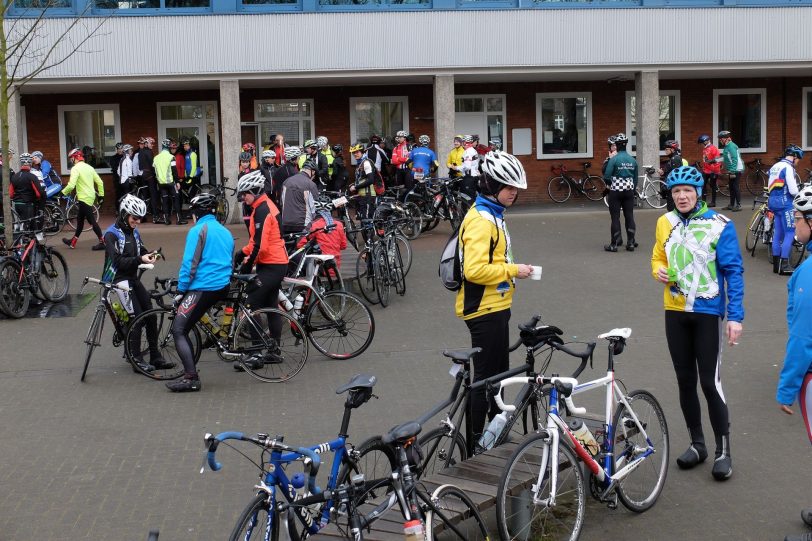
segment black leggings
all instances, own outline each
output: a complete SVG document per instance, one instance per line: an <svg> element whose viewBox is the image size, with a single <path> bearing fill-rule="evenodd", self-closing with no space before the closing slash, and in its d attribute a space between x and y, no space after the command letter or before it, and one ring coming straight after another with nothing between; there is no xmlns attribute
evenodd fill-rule
<svg viewBox="0 0 812 541"><path fill-rule="evenodd" d="M414 180L408 169L397 169L395 173L395 185L401 185L407 187L402 193L402 198L400 199L405 199L405 195L414 188Z"/></svg>
<svg viewBox="0 0 812 541"><path fill-rule="evenodd" d="M188 379L198 379L193 350L188 335L191 330L200 319L212 306L225 299L228 295L229 287L227 286L221 290L211 291L189 291L185 293L178 308L171 330L176 349L184 367L185 375Z"/></svg>
<svg viewBox="0 0 812 541"><path fill-rule="evenodd" d="M179 216L181 207L179 194L178 193L174 182L170 182L168 183L159 183L159 188L161 195L163 214L168 218L173 212L174 207L174 213Z"/></svg>
<svg viewBox="0 0 812 541"><path fill-rule="evenodd" d="M711 203L716 204L717 182L718 175L715 173L703 173L704 181L704 189L702 197L703 201L707 201L709 194L711 199Z"/></svg>
<svg viewBox="0 0 812 541"><path fill-rule="evenodd" d="M481 347L483 351L474 357L473 364L473 382L486 379L509 369L509 320L511 315L510 308L476 317L465 322L470 331L472 347ZM468 443L470 452L483 432L486 415L490 420L500 411L492 396L486 401L486 389L483 387L472 392L470 398L469 416L474 437Z"/></svg>
<svg viewBox="0 0 812 541"><path fill-rule="evenodd" d="M634 190L625 190L621 191L610 191L608 195L608 203L610 212L611 222L610 233L611 231L611 243L618 247L623 244L620 222L620 213L622 208L624 218L628 244L633 245L635 241L636 227L633 214L634 204Z"/></svg>
<svg viewBox="0 0 812 541"><path fill-rule="evenodd" d="M741 193L739 185L739 173L730 173L729 176L730 204L731 207L740 206L741 202Z"/></svg>
<svg viewBox="0 0 812 541"><path fill-rule="evenodd" d="M129 287L130 291L123 294L123 297L129 301L124 303L124 307L133 319L143 312L152 308L150 296L143 284L138 280L130 279L132 280L119 280L118 284ZM155 318L149 317L146 321L146 330L150 359L153 360L160 356L160 352L157 346L157 327ZM129 347L132 352L136 352L136 357L142 357L144 352L139 350L141 343L141 339L143 326L139 326L134 329L130 339Z"/></svg>
<svg viewBox="0 0 812 541"><path fill-rule="evenodd" d="M721 340L724 336L722 329L723 320L716 315L666 310L665 315L665 327L667 342L676 374L681 407L688 429L701 428L701 412L697 389L698 380L708 403L709 415L712 427L716 436L726 435L729 431L729 414L721 384L720 376L722 345Z"/></svg>
<svg viewBox="0 0 812 541"><path fill-rule="evenodd" d="M281 283L287 272L288 264L256 264L256 273L261 285L249 290L247 297L247 303L252 309L265 308L274 308L278 307L278 296ZM268 318L268 327L271 335L274 339L279 340L281 333L281 329L282 319L277 315Z"/></svg>
<svg viewBox="0 0 812 541"><path fill-rule="evenodd" d="M85 219L90 223L94 232L101 241L102 237L102 232L95 218L93 207L81 201L77 200L77 208L78 212L77 217L77 227L74 236L78 238L83 230Z"/></svg>

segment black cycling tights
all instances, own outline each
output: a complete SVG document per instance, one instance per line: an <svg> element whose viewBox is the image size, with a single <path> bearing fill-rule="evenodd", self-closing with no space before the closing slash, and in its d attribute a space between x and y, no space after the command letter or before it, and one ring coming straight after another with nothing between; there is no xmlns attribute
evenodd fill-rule
<svg viewBox="0 0 812 541"><path fill-rule="evenodd" d="M266 307L270 308L274 308L278 307L279 303L278 295L281 284L287 272L288 264L256 264L256 273L260 283L259 287L253 286L248 290L247 303L252 310ZM279 341L281 334L282 319L277 315L268 316L268 325L270 334L275 339Z"/></svg>
<svg viewBox="0 0 812 541"><path fill-rule="evenodd" d="M610 228L611 238L611 243L616 246L621 246L623 243L620 221L620 217L621 209L623 212L628 244L632 246L635 242L636 227L634 219L634 190L625 190L621 191L610 191L608 195L608 203L610 212L611 224Z"/></svg>
<svg viewBox="0 0 812 541"><path fill-rule="evenodd" d="M726 435L729 431L729 414L721 384L720 372L722 347L721 340L724 336L722 319L716 315L666 310L665 315L665 326L667 342L677 377L680 403L688 429L701 427L701 412L697 389L697 378L707 401L712 428L716 436Z"/></svg>
<svg viewBox="0 0 812 541"><path fill-rule="evenodd" d="M77 224L74 236L78 238L83 230L85 219L90 223L94 232L100 240L103 238L102 232L95 218L94 211L94 207L81 201L77 201Z"/></svg>
<svg viewBox="0 0 812 541"><path fill-rule="evenodd" d="M125 301L125 308L131 315L132 319L143 312L152 308L151 298L145 287L140 280L133 280L131 279L118 282L120 284L129 287L131 291L119 293L119 297L124 297ZM155 317L149 317L146 321L145 325L148 343L150 357L152 361L161 355L157 345L157 322ZM130 335L130 352L137 352L137 357L142 357L144 352L139 350L144 326L133 328L133 332Z"/></svg>
<svg viewBox="0 0 812 541"><path fill-rule="evenodd" d="M212 291L189 291L184 294L177 311L171 330L176 349L184 367L185 375L187 379L198 379L193 350L188 335L191 330L204 314L214 305L228 297L229 286L220 290Z"/></svg>

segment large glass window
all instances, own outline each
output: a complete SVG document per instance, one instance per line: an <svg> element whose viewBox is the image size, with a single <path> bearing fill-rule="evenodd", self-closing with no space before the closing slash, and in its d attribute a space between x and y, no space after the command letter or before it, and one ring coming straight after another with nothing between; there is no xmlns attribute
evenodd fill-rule
<svg viewBox="0 0 812 541"><path fill-rule="evenodd" d="M69 8L73 6L71 0L14 0L14 7L22 9L42 9L65 8Z"/></svg>
<svg viewBox="0 0 812 541"><path fill-rule="evenodd" d="M279 5L298 4L298 0L242 0L243 5Z"/></svg>
<svg viewBox="0 0 812 541"><path fill-rule="evenodd" d="M566 155L570 157L592 157L592 131L591 92L580 93L537 94L537 155L539 159L556 158Z"/></svg>
<svg viewBox="0 0 812 541"><path fill-rule="evenodd" d="M116 9L120 10L141 9L149 8L153 9L168 8L209 8L211 4L211 0L95 0L95 7L98 9Z"/></svg>
<svg viewBox="0 0 812 541"><path fill-rule="evenodd" d="M720 89L714 90L713 116L714 136L721 130L727 130L731 132L734 141L742 152L766 152L766 89Z"/></svg>
<svg viewBox="0 0 812 541"><path fill-rule="evenodd" d="M59 132L61 153L61 166L63 174L67 174L70 168L67 155L72 148L79 148L83 152L86 162L101 172L110 172L108 158L114 154L116 141L121 141L119 109L118 104L106 105L58 106L58 112Z"/></svg>
<svg viewBox="0 0 812 541"><path fill-rule="evenodd" d="M429 5L432 0L319 0L319 6L364 6L368 5L372 6L385 5Z"/></svg>
<svg viewBox="0 0 812 541"><path fill-rule="evenodd" d="M264 145L278 134L282 134L287 145L301 145L304 141L313 137L314 129L313 100L257 100L255 104L255 121L259 122L260 128L260 140Z"/></svg>
<svg viewBox="0 0 812 541"><path fill-rule="evenodd" d="M505 95L480 95L476 96L455 96L455 133L466 134L475 134L480 136L481 143L487 145L490 140L499 140L503 150L507 150L505 136Z"/></svg>
<svg viewBox="0 0 812 541"><path fill-rule="evenodd" d="M680 94L678 90L660 90L658 128L660 153L664 156L664 143L668 140L680 140ZM634 91L627 91L626 96L626 129L625 133L629 135L629 148L632 153L636 152L636 99Z"/></svg>
<svg viewBox="0 0 812 541"><path fill-rule="evenodd" d="M403 130L408 132L408 98L404 96L392 97L350 98L350 139L352 143L368 143L372 135L376 134L389 139L398 131Z"/></svg>
<svg viewBox="0 0 812 541"><path fill-rule="evenodd" d="M805 149L812 149L812 87L804 87L802 90L802 147Z"/></svg>

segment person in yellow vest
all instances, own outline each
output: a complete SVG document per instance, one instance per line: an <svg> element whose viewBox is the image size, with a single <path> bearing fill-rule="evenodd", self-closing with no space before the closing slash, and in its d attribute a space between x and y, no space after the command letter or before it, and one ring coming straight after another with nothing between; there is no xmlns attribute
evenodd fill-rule
<svg viewBox="0 0 812 541"><path fill-rule="evenodd" d="M463 146L463 135L455 135L453 142L453 148L449 153L447 159L447 166L449 170L449 177L454 178L462 177L462 166L464 149Z"/></svg>
<svg viewBox="0 0 812 541"><path fill-rule="evenodd" d="M91 248L96 251L105 249L102 232L96 220L94 212L94 204L102 205L104 197L104 187L101 179L94 168L85 162L83 152L75 147L67 156L72 165L69 183L61 192L66 195L76 189L76 202L78 206L77 226L73 238L62 238L63 242L73 250L83 229L85 218L90 223L98 239L98 243Z"/></svg>
<svg viewBox="0 0 812 541"><path fill-rule="evenodd" d="M335 190L332 182L333 174L333 164L335 157L329 145L328 137L323 136L318 136L316 142L321 156L318 157L320 161L322 155L326 161L327 167L327 173L325 177L319 179L330 191Z"/></svg>
<svg viewBox="0 0 812 541"><path fill-rule="evenodd" d="M171 218L173 205L178 225L183 225L189 223L182 218L180 201L176 184L172 171L172 164L174 157L170 150L173 141L166 139L161 141L162 150L153 160L153 166L158 185L159 190L161 194L163 217L163 223L166 225L171 225Z"/></svg>

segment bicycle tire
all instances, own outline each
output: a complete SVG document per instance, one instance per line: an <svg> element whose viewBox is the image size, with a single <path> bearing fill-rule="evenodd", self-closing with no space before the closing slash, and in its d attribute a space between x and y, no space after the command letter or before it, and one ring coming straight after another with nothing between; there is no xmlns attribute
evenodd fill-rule
<svg viewBox="0 0 812 541"><path fill-rule="evenodd" d="M755 196L761 196L766 186L766 180L767 176L763 174L760 170L750 170L745 177L745 186L750 193Z"/></svg>
<svg viewBox="0 0 812 541"><path fill-rule="evenodd" d="M78 215L78 203L74 201L67 207L66 218L67 223L71 230L76 231ZM93 205L93 212L95 220L98 224L99 216L99 209L98 205ZM92 230L92 225L86 220L82 231L85 232Z"/></svg>
<svg viewBox="0 0 812 541"><path fill-rule="evenodd" d="M359 290L364 298L371 304L380 304L380 299L376 284L374 268L371 261L371 253L368 248L364 248L359 254L356 260L356 273Z"/></svg>
<svg viewBox="0 0 812 541"><path fill-rule="evenodd" d="M404 217L409 219L398 227L399 232L404 235L407 239L414 240L419 237L422 231L422 214L419 208L412 202L403 203Z"/></svg>
<svg viewBox="0 0 812 541"><path fill-rule="evenodd" d="M31 290L24 284L25 278L23 275L23 281L20 280L21 264L15 259L7 258L0 262L0 310L9 317L16 319L22 318L27 312L30 302Z"/></svg>
<svg viewBox="0 0 812 541"><path fill-rule="evenodd" d="M663 194L666 193L666 184L660 180L651 180L644 188L643 198L644 198L646 202L651 208L660 209L666 206L667 200Z"/></svg>
<svg viewBox="0 0 812 541"><path fill-rule="evenodd" d="M64 211L60 206L52 202L47 202L45 209L45 213L43 227L43 233L47 236L52 236L58 233L64 228L66 220Z"/></svg>
<svg viewBox="0 0 812 541"><path fill-rule="evenodd" d="M789 260L789 264L792 269L796 269L804 260L806 257L806 245L795 241L793 241L793 245L790 252Z"/></svg>
<svg viewBox="0 0 812 541"><path fill-rule="evenodd" d="M359 245L357 240L358 234L355 230L357 226L353 223L351 218L345 214L346 215L342 215L340 219L343 225L347 239L350 245L357 250L359 250ZM349 212L347 209L345 212Z"/></svg>
<svg viewBox="0 0 812 541"><path fill-rule="evenodd" d="M380 305L385 308L389 305L390 297L390 273L385 249L380 242L374 246L372 253L373 255L373 263L376 286L380 300Z"/></svg>
<svg viewBox="0 0 812 541"><path fill-rule="evenodd" d="M215 218L220 224L225 225L228 223L230 216L230 206L228 200L224 196L220 196L216 209L215 214Z"/></svg>
<svg viewBox="0 0 812 541"><path fill-rule="evenodd" d="M726 174L718 174L717 177L717 193L722 195L726 197L730 196L729 180L729 176ZM722 181L723 176L725 180Z"/></svg>
<svg viewBox="0 0 812 541"><path fill-rule="evenodd" d="M373 436L363 442L353 450L353 459L346 456L337 476L335 486L349 483L352 475L363 474L366 482L372 485L376 485L375 481L379 479L382 483L390 478L392 472L399 468L393 448L383 443L381 436ZM368 492L364 494L373 497L378 495L374 492ZM356 501L357 505L364 502Z"/></svg>
<svg viewBox="0 0 812 541"><path fill-rule="evenodd" d="M580 464L574 452L561 440L558 446L558 472L555 508L546 508L541 502L549 496L551 463L549 436L545 430L528 438L516 448L501 476L497 490L496 505L497 523L502 540L517 540L528 541L536 539L577 541L583 524L586 493L585 481ZM538 491L535 496L541 503L534 504L531 489L538 482ZM542 466L545 472L540 475Z"/></svg>
<svg viewBox="0 0 812 541"><path fill-rule="evenodd" d="M754 214L750 222L745 240L745 244L746 250L750 252L752 258L755 253L755 249L763 234L763 230L764 226L763 222L764 218L761 210L757 210Z"/></svg>
<svg viewBox="0 0 812 541"><path fill-rule="evenodd" d="M268 494L261 492L253 497L253 498L242 512L236 524L229 537L229 541L244 541L250 539L269 539L272 541L278 541L279 537L279 519L278 512L275 508L272 513L271 511ZM268 522L270 522L271 531L268 533ZM264 520L260 519L264 516ZM258 527L260 529L255 532Z"/></svg>
<svg viewBox="0 0 812 541"><path fill-rule="evenodd" d="M406 289L405 275L402 257L397 242L390 238L387 242L391 242L391 252L389 256L390 260L390 266L396 293L401 296L405 295Z"/></svg>
<svg viewBox="0 0 812 541"><path fill-rule="evenodd" d="M287 381L295 376L303 369L308 357L308 341L305 331L296 319L287 313L274 308L260 308L251 312L249 317L241 318L235 331L233 352L241 354L239 361L245 371L260 381L274 383ZM271 336L268 327L268 317L282 317L281 332L278 342ZM257 338L251 338L253 327L252 321L260 326L259 330L263 333L261 343L257 343ZM253 356L261 356L262 366L258 367L247 361Z"/></svg>
<svg viewBox="0 0 812 541"><path fill-rule="evenodd" d="M465 440L462 434L458 432L453 440L451 436L452 432L447 426L433 429L419 438L418 443L424 455L419 468L414 472L416 477L420 478L426 475L430 476L446 467L444 463L448 462L450 467L461 463L468 458Z"/></svg>
<svg viewBox="0 0 812 541"><path fill-rule="evenodd" d="M565 203L571 196L572 192L572 188L567 180L562 176L556 176L549 179L547 187L547 192L553 202L560 203Z"/></svg>
<svg viewBox="0 0 812 541"><path fill-rule="evenodd" d="M46 247L45 254L40 264L39 277L39 289L45 299L52 302L62 302L66 297L69 289L70 281L70 276L68 267L64 256L54 248ZM60 286L54 284L50 287L46 287L45 282L58 278L60 276L64 276L64 284ZM44 280L47 275L48 279Z"/></svg>
<svg viewBox="0 0 812 541"><path fill-rule="evenodd" d="M398 245L399 252L400 252L403 265L403 270L404 278L408 273L412 264L412 253L411 242L403 236L399 234L395 234L395 240Z"/></svg>
<svg viewBox="0 0 812 541"><path fill-rule="evenodd" d="M176 379L184 375L184 369L182 361L175 347L174 340L171 330L175 315L172 309L159 307L146 310L136 316L128 323L124 341L124 348L125 356L136 372L151 379L160 380L171 380ZM155 325L157 346L164 361L174 363L174 366L165 369L145 370L138 362L145 362L151 357L148 333L151 324ZM201 340L199 331L196 326L189 331L189 337L196 362L201 350Z"/></svg>
<svg viewBox="0 0 812 541"><path fill-rule="evenodd" d="M467 494L454 485L447 484L439 487L430 495L433 506L429 507L426 516L426 541L445 541L449 540L480 541L489 539L488 530L483 519L476 506ZM453 525L453 529L448 525Z"/></svg>
<svg viewBox="0 0 812 541"><path fill-rule="evenodd" d="M594 175L590 175L584 179L582 188L586 197L592 201L600 201L603 197L603 193L605 189L605 183L602 178Z"/></svg>
<svg viewBox="0 0 812 541"><path fill-rule="evenodd" d="M79 382L84 382L93 351L100 343L101 332L103 328L105 312L103 305L99 304L95 312L85 340L86 348L86 352L84 365Z"/></svg>
<svg viewBox="0 0 812 541"><path fill-rule="evenodd" d="M324 293L332 291L344 291L345 287L344 282L339 269L334 260L325 263L320 269L319 273L315 276L314 287L318 289L320 293Z"/></svg>
<svg viewBox="0 0 812 541"><path fill-rule="evenodd" d="M350 359L362 354L372 342L375 332L375 322L372 313L362 300L353 294L341 291L328 292L311 304L304 319L304 326L309 340L316 349L326 356L335 359Z"/></svg>
<svg viewBox="0 0 812 541"><path fill-rule="evenodd" d="M635 469L619 482L616 489L619 499L624 506L631 511L639 513L646 511L654 505L663 489L668 470L669 452L669 441L667 424L664 413L659 403L653 395L646 391L636 390L629 393L626 397L631 409L645 429L648 439L654 446L655 453L650 455ZM626 405L620 402L613 417L613 473L625 466L627 460L647 449L647 441L637 429L632 419L626 412ZM656 479L650 489L647 484L640 481L645 471L653 471ZM651 411L642 412L642 402L650 407Z"/></svg>

